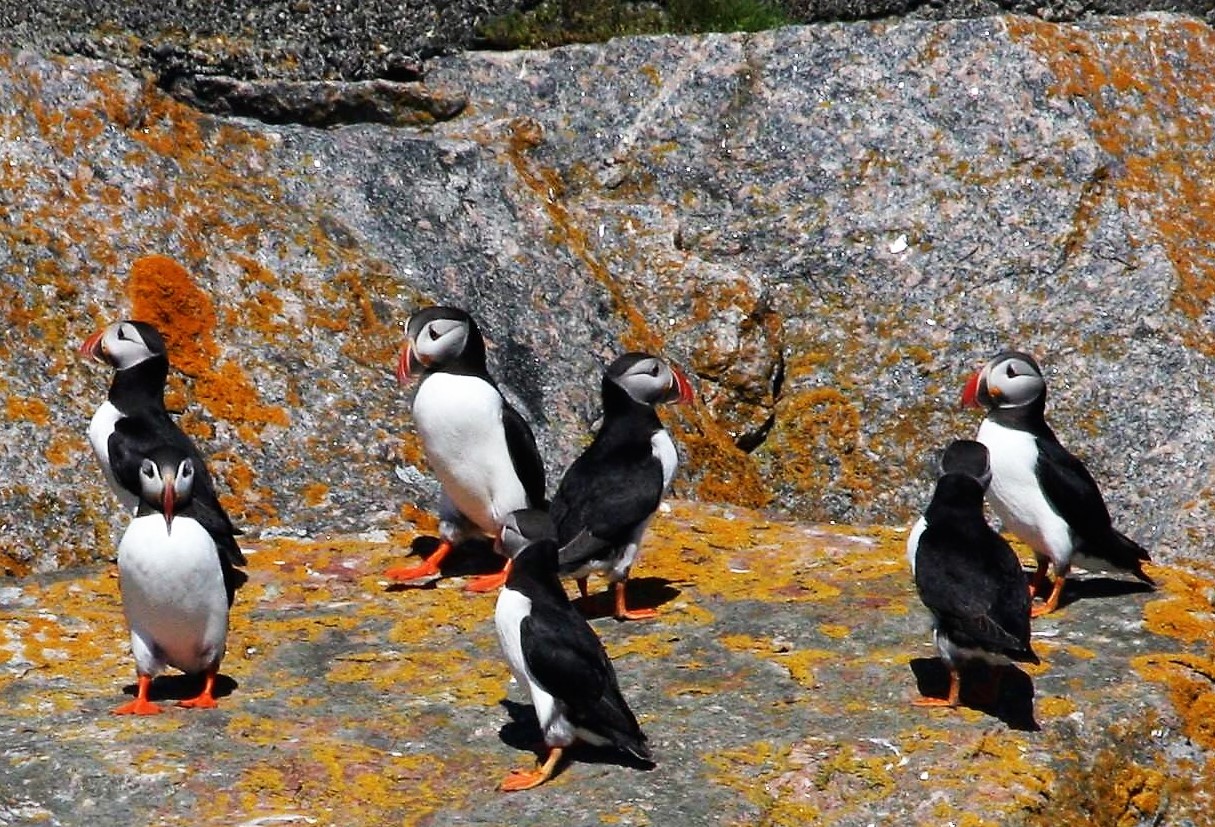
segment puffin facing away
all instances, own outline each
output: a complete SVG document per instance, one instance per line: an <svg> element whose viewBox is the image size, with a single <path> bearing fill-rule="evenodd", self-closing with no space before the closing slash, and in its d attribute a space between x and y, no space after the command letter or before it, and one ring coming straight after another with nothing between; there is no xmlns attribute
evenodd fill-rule
<svg viewBox="0 0 1215 827"><path fill-rule="evenodd" d="M193 497L199 476L193 459L174 445L157 448L141 460L139 475L141 486L139 510L120 540L118 555L120 590L138 677L136 699L114 710L115 714L156 714L163 710L148 700L152 680L168 665L190 674L204 674L204 687L197 697L179 702L178 706L193 708L215 708L214 685L225 650L230 607L241 581L226 555L222 553L210 533L196 518L197 502Z"/></svg>
<svg viewBox="0 0 1215 827"><path fill-rule="evenodd" d="M607 576L615 591L615 617L620 620L650 618L657 613L651 609L640 610L627 608L625 584L646 530L672 480L677 467L677 452L654 407L664 402L691 403L694 394L687 378L677 367L655 356L634 352L619 357L609 366L602 379L603 421L592 442L567 470L552 501L551 512L561 546L560 571L563 577L575 577L581 594L587 596L587 576L593 571Z"/></svg>
<svg viewBox="0 0 1215 827"><path fill-rule="evenodd" d="M983 496L991 476L988 451L981 443L960 439L948 445L941 464L942 471L929 506L909 536L907 549L918 593L934 619L934 641L951 677L947 699L922 697L913 703L920 706L958 706L961 690L960 663L975 658L1000 667L1012 661L1039 663L1030 646L1030 602L1021 565L1009 543L990 527L983 516Z"/></svg>
<svg viewBox="0 0 1215 827"><path fill-rule="evenodd" d="M385 575L398 582L437 575L440 563L459 541L468 535L496 538L507 515L516 510L546 506L544 466L532 430L520 414L506 401L487 369L485 344L478 326L469 313L453 307L429 307L412 315L407 326L407 341L398 359L397 378L402 384L418 375L422 376L411 411L429 465L442 486L440 545L420 566L391 568ZM502 573L474 579L467 588L471 591L492 591L504 584L510 565L509 559Z"/></svg>
<svg viewBox="0 0 1215 827"><path fill-rule="evenodd" d="M115 371L106 400L92 417L88 431L89 439L107 481L125 510L134 511L140 503L143 480L141 473L143 460L157 447L170 447L191 458L193 469L192 499L194 519L207 530L232 566L247 565L235 537L242 532L235 528L219 500L203 457L192 441L171 418L165 406L163 396L170 363L164 340L154 326L143 322L127 320L112 324L90 336L79 349L82 354L113 367Z"/></svg>
<svg viewBox="0 0 1215 827"><path fill-rule="evenodd" d="M548 753L538 770L513 770L499 786L504 791L526 790L542 784L554 774L566 748L579 739L593 745L612 745L646 762L653 762L647 739L619 689L616 673L600 640L566 595L558 574L558 548L549 516L542 511L526 510L507 515L499 538L502 548L514 561L506 584L499 594L495 612L495 623L501 647L516 681L530 692Z"/></svg>
<svg viewBox="0 0 1215 827"><path fill-rule="evenodd" d="M976 437L990 452L992 479L988 498L1006 528L1032 548L1038 565L1030 587L1031 597L1040 594L1048 565L1054 565L1055 581L1045 604L1033 610L1035 618L1057 609L1064 581L1074 561L1086 568L1127 571L1151 586L1155 582L1143 571L1143 563L1150 560L1147 550L1114 529L1099 487L1083 463L1064 448L1045 420L1046 384L1040 368L1032 356L1018 351L1002 352L969 378L963 393L963 404L989 410Z"/></svg>

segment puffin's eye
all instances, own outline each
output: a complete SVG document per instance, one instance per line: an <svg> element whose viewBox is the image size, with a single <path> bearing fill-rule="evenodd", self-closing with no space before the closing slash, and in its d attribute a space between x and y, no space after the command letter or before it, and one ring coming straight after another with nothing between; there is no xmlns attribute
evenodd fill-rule
<svg viewBox="0 0 1215 827"><path fill-rule="evenodd" d="M129 340L125 330L123 327L119 327L117 331L117 339L121 341L125 341Z"/></svg>
<svg viewBox="0 0 1215 827"><path fill-rule="evenodd" d="M150 462L145 460L141 465L141 474L150 479L154 478L155 474L155 468Z"/></svg>
<svg viewBox="0 0 1215 827"><path fill-rule="evenodd" d="M435 327L432 326L428 328L430 338L432 341L436 340L441 336L438 332Z"/></svg>
<svg viewBox="0 0 1215 827"><path fill-rule="evenodd" d="M653 377L657 377L659 375L660 369L659 363L655 362L649 371L649 375Z"/></svg>
<svg viewBox="0 0 1215 827"><path fill-rule="evenodd" d="M1013 364L1009 363L1006 373L1009 378L1014 378L1018 375Z"/></svg>

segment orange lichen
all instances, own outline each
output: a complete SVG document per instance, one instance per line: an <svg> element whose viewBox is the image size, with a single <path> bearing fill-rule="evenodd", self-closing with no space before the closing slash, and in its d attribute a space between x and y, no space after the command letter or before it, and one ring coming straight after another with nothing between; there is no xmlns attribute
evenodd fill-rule
<svg viewBox="0 0 1215 827"><path fill-rule="evenodd" d="M10 396L5 400L5 416L11 420L23 420L44 426L49 422L49 407L41 399Z"/></svg>
<svg viewBox="0 0 1215 827"><path fill-rule="evenodd" d="M316 507L324 503L328 497L329 487L326 483L314 482L305 486L301 491L301 495L305 504L309 507Z"/></svg>
<svg viewBox="0 0 1215 827"><path fill-rule="evenodd" d="M164 337L173 367L190 377L198 378L208 374L220 351L214 339L216 316L210 296L197 287L185 268L173 260L161 255L150 255L134 260L127 283L127 293L134 318L154 325Z"/></svg>
<svg viewBox="0 0 1215 827"><path fill-rule="evenodd" d="M1102 188L1108 183L1122 209L1146 214L1152 222L1153 237L1133 239L1138 247L1160 242L1179 279L1172 305L1194 322L1187 333L1188 343L1208 354L1215 353L1215 337L1201 321L1215 299L1215 233L1206 217L1215 212L1215 195L1208 184L1215 176L1215 165L1209 149L1214 133L1209 117L1192 103L1215 99L1215 31L1201 23L1144 19L1114 20L1101 29L1061 26L1025 17L1008 19L1009 35L1039 52L1057 77L1053 91L1058 97L1083 99L1093 114L1089 124L1096 142L1114 159L1116 172L1100 171Z"/></svg>

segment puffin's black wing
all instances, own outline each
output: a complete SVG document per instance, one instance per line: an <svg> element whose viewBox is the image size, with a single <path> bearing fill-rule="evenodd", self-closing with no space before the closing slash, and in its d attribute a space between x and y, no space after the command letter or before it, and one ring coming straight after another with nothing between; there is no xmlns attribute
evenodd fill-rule
<svg viewBox="0 0 1215 827"><path fill-rule="evenodd" d="M1058 514L1069 524L1077 535L1090 538L1103 537L1111 530L1111 519L1097 483L1082 462L1055 441L1039 437L1036 441L1039 454L1037 472L1045 497Z"/></svg>
<svg viewBox="0 0 1215 827"><path fill-rule="evenodd" d="M1079 552L1106 560L1121 568L1128 570L1150 585L1155 583L1142 569L1142 563L1151 559L1147 550L1113 528L1111 519L1097 484L1082 462L1056 442L1039 438L1037 442L1039 452L1038 473L1044 494L1052 506L1067 522L1079 539Z"/></svg>
<svg viewBox="0 0 1215 827"><path fill-rule="evenodd" d="M247 565L247 561L234 538L239 533L219 502L204 460L191 440L166 417L163 422L140 416L119 418L107 443L112 470L121 485L138 496L140 492L139 472L143 458L149 456L154 450L167 444L182 451L193 460L196 480L190 507L192 517L200 523L216 543L222 561L239 566Z"/></svg>
<svg viewBox="0 0 1215 827"><path fill-rule="evenodd" d="M661 501L663 486L661 462L652 455L647 442L644 452L592 453L590 449L575 461L563 479L553 502L551 512L562 548L560 558L562 569L573 567L596 557L603 549L624 544L639 525L653 514Z"/></svg>
<svg viewBox="0 0 1215 827"><path fill-rule="evenodd" d="M527 421L508 403L504 400L503 405L502 418L509 455L527 496L529 508L547 509L545 473L544 464L533 433Z"/></svg>
<svg viewBox="0 0 1215 827"><path fill-rule="evenodd" d="M983 523L966 526L929 525L921 535L916 559L915 582L923 603L937 618L942 630L957 644L1007 655L1015 659L1037 661L1030 649L1030 603L1023 572L1015 553L1005 540Z"/></svg>
<svg viewBox="0 0 1215 827"><path fill-rule="evenodd" d="M528 669L542 687L567 707L567 716L574 725L606 737L616 746L647 760L651 757L647 742L634 715L620 692L614 669L601 642L581 615L571 607L554 607L533 603L530 614L521 621L521 646Z"/></svg>

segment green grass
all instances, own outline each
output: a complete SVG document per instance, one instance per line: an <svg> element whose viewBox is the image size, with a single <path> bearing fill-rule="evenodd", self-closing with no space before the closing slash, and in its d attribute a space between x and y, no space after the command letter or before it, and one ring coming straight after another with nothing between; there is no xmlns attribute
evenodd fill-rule
<svg viewBox="0 0 1215 827"><path fill-rule="evenodd" d="M478 31L481 46L496 49L548 48L574 43L602 42L614 37L651 34L689 34L711 32L751 32L780 27L792 22L779 6L767 0L669 0L659 3L630 0L544 0L532 8L489 20Z"/></svg>

